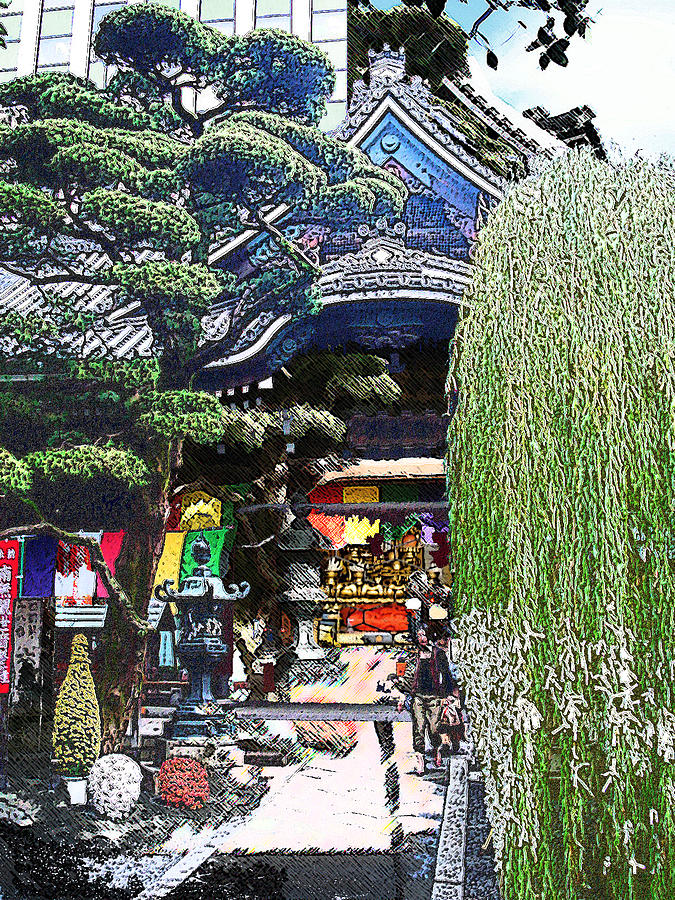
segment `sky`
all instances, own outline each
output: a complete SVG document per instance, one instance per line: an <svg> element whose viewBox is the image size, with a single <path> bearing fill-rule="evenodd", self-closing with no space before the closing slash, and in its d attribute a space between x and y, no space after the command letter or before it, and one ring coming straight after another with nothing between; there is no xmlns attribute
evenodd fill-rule
<svg viewBox="0 0 675 900"><path fill-rule="evenodd" d="M498 71L491 70L485 63L485 48L473 40L469 49L474 87L484 94L491 92L520 111L533 106L544 106L552 115L586 103L597 113L596 124L606 145L611 149L652 156L665 152L675 156L675 0L591 0L587 12L595 19L585 40L574 37L568 50L569 64L565 69L552 64L543 72L539 67L537 52L526 52L525 47L534 37L535 30L525 30L517 24L518 18L526 23L543 22L542 18L528 11L494 12L481 28L499 58ZM445 12L467 30L487 6L486 0L448 0ZM377 6L385 9L397 4L392 0L375 0Z"/></svg>

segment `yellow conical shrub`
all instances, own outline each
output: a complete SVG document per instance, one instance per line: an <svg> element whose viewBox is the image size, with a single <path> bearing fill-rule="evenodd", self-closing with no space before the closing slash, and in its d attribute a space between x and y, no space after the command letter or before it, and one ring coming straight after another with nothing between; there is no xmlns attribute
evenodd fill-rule
<svg viewBox="0 0 675 900"><path fill-rule="evenodd" d="M76 777L86 777L98 756L101 737L100 712L90 668L87 637L78 633L72 639L70 663L56 702L52 744L61 774Z"/></svg>

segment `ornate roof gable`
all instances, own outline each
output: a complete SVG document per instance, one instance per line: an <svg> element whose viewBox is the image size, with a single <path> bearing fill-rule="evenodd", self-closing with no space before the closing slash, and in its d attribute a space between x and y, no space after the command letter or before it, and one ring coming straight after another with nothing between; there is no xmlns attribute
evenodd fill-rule
<svg viewBox="0 0 675 900"><path fill-rule="evenodd" d="M370 50L370 85L358 80L354 85L352 99L345 119L339 128L332 133L335 137L360 146L389 110L401 123L413 129L418 137L433 150L435 144L458 163L463 174L468 177L481 189L500 199L506 182L466 147L467 140L447 110L434 96L426 83L418 76L408 77L405 72L405 53L393 51L387 45L379 55Z"/></svg>

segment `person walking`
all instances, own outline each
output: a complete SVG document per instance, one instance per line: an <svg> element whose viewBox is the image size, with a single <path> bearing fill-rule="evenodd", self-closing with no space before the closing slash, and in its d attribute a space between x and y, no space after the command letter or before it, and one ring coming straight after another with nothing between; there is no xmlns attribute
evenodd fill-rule
<svg viewBox="0 0 675 900"><path fill-rule="evenodd" d="M412 700L411 706L413 745L417 763L416 774L424 775L425 771L425 734L428 730L431 745L436 753L436 764L441 766L440 751L441 738L438 730L446 698L455 690L456 684L450 673L446 653L440 648L431 644L425 628L420 628L417 633L417 647L416 658L413 665L407 667L406 676L396 684L401 692L410 696ZM399 712L403 709L405 702L403 697L398 704Z"/></svg>

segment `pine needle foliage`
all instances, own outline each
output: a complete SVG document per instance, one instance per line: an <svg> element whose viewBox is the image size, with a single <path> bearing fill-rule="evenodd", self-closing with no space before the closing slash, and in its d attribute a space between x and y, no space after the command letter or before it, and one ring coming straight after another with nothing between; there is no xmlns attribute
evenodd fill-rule
<svg viewBox="0 0 675 900"><path fill-rule="evenodd" d="M22 460L18 459L9 451L5 448L0 446L0 496L8 492L18 492L22 493L28 491L31 486L31 474L29 468Z"/></svg>
<svg viewBox="0 0 675 900"><path fill-rule="evenodd" d="M675 896L675 757L673 517L675 474L675 184L672 164L632 160L610 165L574 151L539 177L519 184L495 211L481 234L467 316L458 326L453 349L453 373L460 400L449 433L449 490L461 649L468 704L485 778L504 900L666 900Z"/></svg>
<svg viewBox="0 0 675 900"><path fill-rule="evenodd" d="M69 667L57 698L54 721L53 736L54 753L62 775L81 778L87 775L98 757L101 738L101 726L99 708L90 667L87 637L79 632L73 637Z"/></svg>

